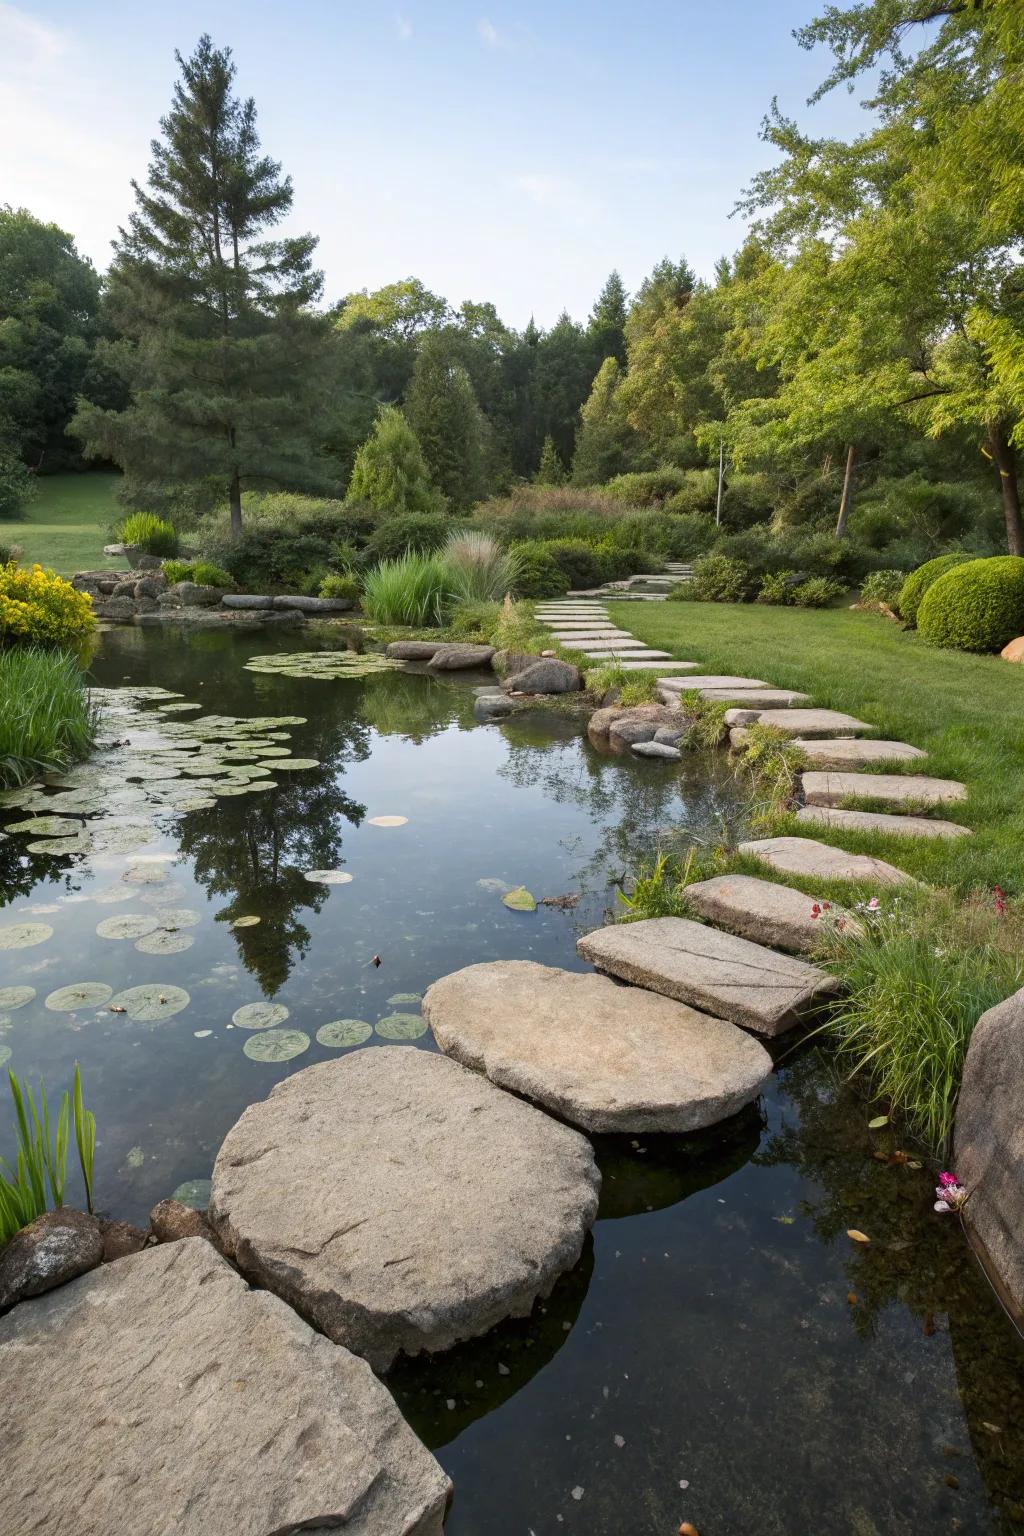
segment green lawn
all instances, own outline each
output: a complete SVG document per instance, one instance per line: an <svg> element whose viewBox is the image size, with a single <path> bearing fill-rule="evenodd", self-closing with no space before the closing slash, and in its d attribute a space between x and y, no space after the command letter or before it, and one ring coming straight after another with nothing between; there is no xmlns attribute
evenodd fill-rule
<svg viewBox="0 0 1024 1536"><path fill-rule="evenodd" d="M803 826L790 819L779 831L810 836L856 851L877 854L924 880L963 893L1000 886L1009 894L1024 895L1024 668L993 658L929 649L916 635L877 615L840 609L818 611L745 605L634 602L608 605L613 621L651 645L699 663L702 671L747 675L808 693L817 705L847 711L874 725L882 738L906 741L930 753L918 771L965 782L969 800L949 808L945 816L975 830L971 839L913 839Z"/></svg>
<svg viewBox="0 0 1024 1536"><path fill-rule="evenodd" d="M38 563L68 577L81 569L123 569L125 562L107 559L102 554L103 545L112 541L111 527L123 515L115 496L121 476L110 472L85 472L42 476L38 480L39 495L24 507L18 519L0 521L0 543L21 545L23 564Z"/></svg>

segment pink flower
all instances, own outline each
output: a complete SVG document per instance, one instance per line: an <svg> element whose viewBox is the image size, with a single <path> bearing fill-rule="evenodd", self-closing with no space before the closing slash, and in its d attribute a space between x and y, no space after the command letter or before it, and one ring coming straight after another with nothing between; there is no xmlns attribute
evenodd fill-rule
<svg viewBox="0 0 1024 1536"><path fill-rule="evenodd" d="M871 898L867 904L867 911L878 911L880 904L879 899L877 896Z"/></svg>
<svg viewBox="0 0 1024 1536"><path fill-rule="evenodd" d="M939 1182L944 1186L959 1186L959 1181L955 1175L949 1172L940 1172L939 1176Z"/></svg>

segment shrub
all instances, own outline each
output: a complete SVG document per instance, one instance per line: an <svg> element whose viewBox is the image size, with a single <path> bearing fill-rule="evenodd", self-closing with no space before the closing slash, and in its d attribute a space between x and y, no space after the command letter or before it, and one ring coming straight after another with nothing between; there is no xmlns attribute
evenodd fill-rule
<svg viewBox="0 0 1024 1536"><path fill-rule="evenodd" d="M759 603L774 605L791 605L794 601L794 590L800 581L800 574L787 570L767 574L762 578L757 597Z"/></svg>
<svg viewBox="0 0 1024 1536"><path fill-rule="evenodd" d="M693 579L689 586L689 595L696 600L716 602L742 602L751 595L752 583L750 570L744 562L722 554L712 553L697 560L694 564Z"/></svg>
<svg viewBox="0 0 1024 1536"><path fill-rule="evenodd" d="M663 502L663 512L673 515L714 514L717 503L717 472L710 469L682 471L680 487Z"/></svg>
<svg viewBox="0 0 1024 1536"><path fill-rule="evenodd" d="M1010 555L972 561L954 566L930 586L918 609L918 627L923 638L930 644L960 650L988 653L998 652L1012 639L1024 633L1024 557Z"/></svg>
<svg viewBox="0 0 1024 1536"><path fill-rule="evenodd" d="M458 599L465 602L497 601L515 589L520 569L520 562L516 550L503 550L492 537L484 533L473 530L450 535L441 555L451 575L451 590Z"/></svg>
<svg viewBox="0 0 1024 1536"><path fill-rule="evenodd" d="M648 507L664 504L669 498L681 492L687 484L692 471L685 471L673 466L665 466L656 470L621 474L608 481L603 489L606 495L633 506Z"/></svg>
<svg viewBox="0 0 1024 1536"><path fill-rule="evenodd" d="M373 561L394 560L409 552L428 553L442 547L452 527L452 520L444 514L436 512L413 512L387 518L379 524L366 541L366 555Z"/></svg>
<svg viewBox="0 0 1024 1536"><path fill-rule="evenodd" d="M862 583L860 591L860 603L866 606L883 607L897 611L900 593L906 580L906 572L893 569L882 569L870 573Z"/></svg>
<svg viewBox="0 0 1024 1536"><path fill-rule="evenodd" d="M769 521L773 516L775 498L773 488L765 475L736 473L728 481L722 498L722 520L725 527L741 529Z"/></svg>
<svg viewBox="0 0 1024 1536"><path fill-rule="evenodd" d="M698 512L689 512L663 518L661 525L660 551L668 560L691 560L709 551L714 543L719 531L711 518Z"/></svg>
<svg viewBox="0 0 1024 1536"><path fill-rule="evenodd" d="M621 685L619 693L619 702L622 706L630 708L649 703L659 703L658 681L655 673L651 671L631 674L627 674L627 681Z"/></svg>
<svg viewBox="0 0 1024 1536"><path fill-rule="evenodd" d="M454 639L490 644L502 611L502 604L495 601L460 601L452 612L449 624L450 633Z"/></svg>
<svg viewBox="0 0 1024 1536"><path fill-rule="evenodd" d="M22 546L15 543L5 544L0 542L0 566L11 564L17 564L21 557L23 552Z"/></svg>
<svg viewBox="0 0 1024 1536"><path fill-rule="evenodd" d="M0 518L14 518L25 503L34 498L38 493L37 479L17 455L0 450Z"/></svg>
<svg viewBox="0 0 1024 1536"><path fill-rule="evenodd" d="M26 568L10 563L0 567L0 643L18 641L75 648L94 630L95 620L89 595L76 590L71 583L38 565Z"/></svg>
<svg viewBox="0 0 1024 1536"><path fill-rule="evenodd" d="M966 553L958 551L945 554L926 562L911 573L904 582L898 597L898 609L902 618L912 625L916 625L919 607L929 588L942 576L956 565L965 563L971 558Z"/></svg>
<svg viewBox="0 0 1024 1536"><path fill-rule="evenodd" d="M183 581L189 581L201 585L206 585L231 590L234 585L231 575L222 568L206 560L187 561L179 560L166 560L163 565L163 573L171 584Z"/></svg>
<svg viewBox="0 0 1024 1536"><path fill-rule="evenodd" d="M81 671L74 657L66 652L33 646L0 650L0 786L23 784L47 772L61 771L88 755L95 740L95 720Z"/></svg>
<svg viewBox="0 0 1024 1536"><path fill-rule="evenodd" d="M325 599L349 599L353 601L359 601L361 591L359 581L355 576L348 573L329 572L320 582L317 595Z"/></svg>
<svg viewBox="0 0 1024 1536"><path fill-rule="evenodd" d="M439 556L409 552L398 559L382 561L365 575L363 590L363 609L376 623L408 625L419 627L442 625L453 604L448 567Z"/></svg>
<svg viewBox="0 0 1024 1536"><path fill-rule="evenodd" d="M125 544L137 547L146 553L156 556L175 556L178 548L178 535L172 524L148 512L139 512L128 515L117 528L117 535Z"/></svg>
<svg viewBox="0 0 1024 1536"><path fill-rule="evenodd" d="M382 408L370 435L357 452L345 501L367 504L379 513L402 514L429 514L443 511L444 499L432 484L419 442L407 419L397 407L387 406ZM379 551L383 557L404 551Z"/></svg>
<svg viewBox="0 0 1024 1536"><path fill-rule="evenodd" d="M792 588L792 603L798 607L815 608L827 607L837 598L843 595L847 589L846 584L842 581L826 577L812 577L801 582Z"/></svg>
<svg viewBox="0 0 1024 1536"><path fill-rule="evenodd" d="M530 485L515 487L507 496L489 499L477 506L473 513L473 524L490 533L503 544L539 539L570 538L600 539L625 520L635 517L638 509L624 503L600 489Z"/></svg>
<svg viewBox="0 0 1024 1536"><path fill-rule="evenodd" d="M531 540L513 547L519 563L519 572L516 591L518 596L533 599L563 595L569 586L567 580L545 541Z"/></svg>

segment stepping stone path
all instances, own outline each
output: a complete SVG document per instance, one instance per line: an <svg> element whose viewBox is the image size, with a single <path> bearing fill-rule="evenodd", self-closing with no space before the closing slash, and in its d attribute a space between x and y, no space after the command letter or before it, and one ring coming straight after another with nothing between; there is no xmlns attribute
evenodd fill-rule
<svg viewBox="0 0 1024 1536"><path fill-rule="evenodd" d="M788 736L807 739L855 736L864 731L870 731L873 727L848 714L826 709L802 708L755 709L740 707L728 710L723 718L727 727L742 728L761 723L771 726Z"/></svg>
<svg viewBox="0 0 1024 1536"><path fill-rule="evenodd" d="M916 882L905 872L876 857L852 853L808 838L783 836L774 838L748 841L739 844L739 852L756 857L779 872L821 879L843 879L872 881L880 885L892 886Z"/></svg>
<svg viewBox="0 0 1024 1536"><path fill-rule="evenodd" d="M740 874L728 874L688 885L685 892L686 902L704 919L752 941L799 953L810 952L821 939L821 902L791 887ZM858 934L863 931L860 923L841 907L829 906L829 921L842 921L845 927Z"/></svg>
<svg viewBox="0 0 1024 1536"><path fill-rule="evenodd" d="M949 838L973 835L971 829L944 820L906 815L861 811L806 804L797 810L796 819L803 823L834 826L855 831L882 832L904 837Z"/></svg>
<svg viewBox="0 0 1024 1536"><path fill-rule="evenodd" d="M606 972L772 1038L785 1032L815 1013L819 1005L836 995L837 984L831 976L804 961L780 954L763 946L687 919L667 917L605 927L581 938L577 944L578 954Z"/></svg>
<svg viewBox="0 0 1024 1536"><path fill-rule="evenodd" d="M771 1059L761 1045L733 1025L651 991L623 987L603 976L558 970L523 960L472 965L432 984L421 1005L442 1052L485 1075L494 1083L530 1099L591 1133L690 1132L733 1115L757 1097L772 1071Z"/></svg>
<svg viewBox="0 0 1024 1536"><path fill-rule="evenodd" d="M901 742L874 739L862 740L845 738L836 740L794 738L793 745L801 750L808 761L821 767L839 769L882 762L912 761L926 758L927 754L920 749Z"/></svg>
<svg viewBox="0 0 1024 1536"><path fill-rule="evenodd" d="M936 805L966 799L966 787L960 782L917 775L880 775L839 772L815 771L802 774L802 784L805 802L811 805L836 806L848 798L866 799L892 805L907 805L913 807Z"/></svg>
<svg viewBox="0 0 1024 1536"><path fill-rule="evenodd" d="M582 652L588 659L600 664L620 660L626 670L690 670L696 663L672 661L668 652L651 648L630 634L612 625L606 610L600 605L577 603L568 600L537 604L536 615L562 644Z"/></svg>
<svg viewBox="0 0 1024 1536"><path fill-rule="evenodd" d="M202 1237L143 1249L16 1308L0 1322L0 1358L5 1386L0 1398L0 1434L4 1448L4 1531L106 1536L123 1531L181 1536L262 1535L341 1526L349 1536L440 1536L451 1483L403 1419L389 1393L364 1361L315 1333L299 1316L266 1291L252 1290Z"/></svg>
<svg viewBox="0 0 1024 1536"><path fill-rule="evenodd" d="M400 1352L438 1351L480 1334L507 1317L528 1315L536 1299L548 1294L559 1274L575 1266L596 1213L600 1177L587 1139L443 1056L406 1045L360 1050L340 1060L307 1068L280 1082L265 1100L251 1105L227 1135L214 1166L209 1215L226 1249L247 1277L284 1298L331 1339L365 1357L377 1371L386 1371Z"/></svg>

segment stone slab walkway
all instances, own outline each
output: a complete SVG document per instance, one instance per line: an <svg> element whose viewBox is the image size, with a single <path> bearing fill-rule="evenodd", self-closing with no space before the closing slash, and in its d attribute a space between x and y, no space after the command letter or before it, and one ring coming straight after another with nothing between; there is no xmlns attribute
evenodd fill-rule
<svg viewBox="0 0 1024 1536"><path fill-rule="evenodd" d="M942 819L887 813L862 811L806 804L796 811L796 820L813 825L828 825L856 831L872 832L876 831L905 837L948 838L974 835L969 828Z"/></svg>
<svg viewBox="0 0 1024 1536"><path fill-rule="evenodd" d="M961 782L918 775L861 774L854 772L811 771L801 775L805 802L811 805L836 806L848 798L859 798L896 806L905 805L912 808L944 804L966 799L967 789Z"/></svg>
<svg viewBox="0 0 1024 1536"><path fill-rule="evenodd" d="M798 953L810 953L822 937L821 902L788 886L742 874L727 874L687 885L685 893L687 904L706 920L752 941ZM832 921L841 920L854 933L862 932L862 926L853 915L840 906L829 908Z"/></svg>
<svg viewBox="0 0 1024 1536"><path fill-rule="evenodd" d="M814 879L845 879L869 881L888 886L917 883L904 871L878 858L854 853L812 839L793 836L746 841L739 845L739 852L758 858L778 872L799 875Z"/></svg>
<svg viewBox="0 0 1024 1536"><path fill-rule="evenodd" d="M806 739L856 736L872 729L870 725L852 716L839 711L811 708L780 708L767 710L746 708L741 706L727 711L723 720L728 727L746 727L758 723L769 725L788 736Z"/></svg>
<svg viewBox="0 0 1024 1536"><path fill-rule="evenodd" d="M810 763L819 767L840 769L878 763L917 761L927 757L927 752L902 742L876 739L818 739L794 738L793 745L799 748Z"/></svg>

